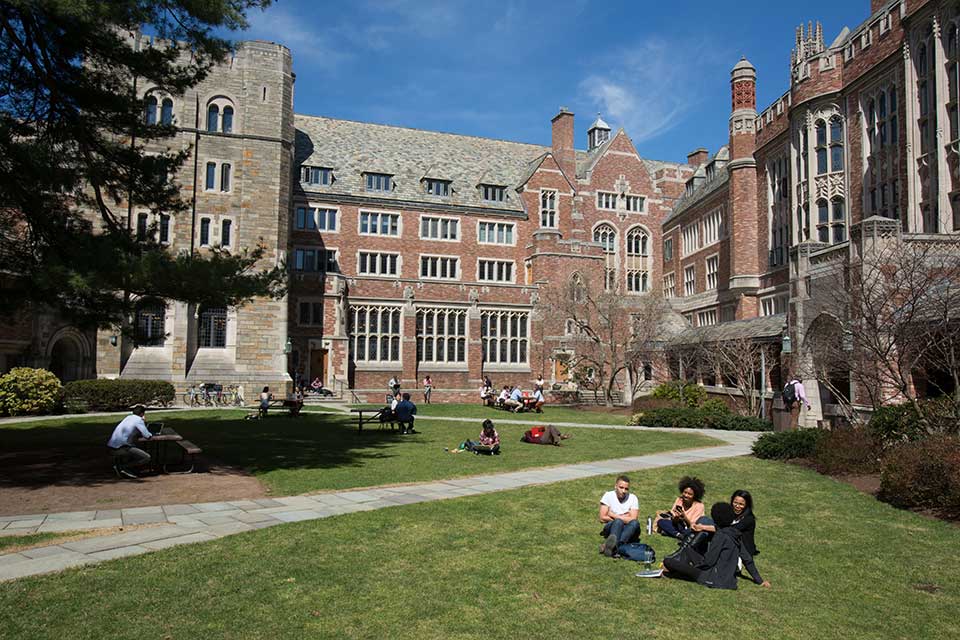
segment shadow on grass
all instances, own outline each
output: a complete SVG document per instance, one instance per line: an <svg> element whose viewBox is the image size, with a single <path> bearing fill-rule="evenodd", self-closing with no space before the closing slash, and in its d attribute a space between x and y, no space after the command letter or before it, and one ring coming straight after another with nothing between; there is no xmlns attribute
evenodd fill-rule
<svg viewBox="0 0 960 640"><path fill-rule="evenodd" d="M256 474L277 470L316 469L362 465L372 459L385 459L397 455L387 449L406 438L395 431L365 428L362 434L357 434L355 418L317 413L293 418L283 415L272 415L263 420L244 420L239 412L228 414L211 412L173 415L147 415L148 421L161 421L203 449L199 469L235 468ZM52 421L0 429L0 487L37 488L47 486L94 486L113 481L112 459L105 445L120 418L110 417ZM410 445L421 444L407 440Z"/></svg>

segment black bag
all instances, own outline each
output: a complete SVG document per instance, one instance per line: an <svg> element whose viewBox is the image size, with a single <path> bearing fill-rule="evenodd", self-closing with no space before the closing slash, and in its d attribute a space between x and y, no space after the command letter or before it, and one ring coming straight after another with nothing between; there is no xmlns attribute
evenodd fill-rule
<svg viewBox="0 0 960 640"><path fill-rule="evenodd" d="M645 563L652 563L656 561L656 557L655 550L650 546L643 543L636 542L634 543L620 544L617 548L617 553L624 559Z"/></svg>
<svg viewBox="0 0 960 640"><path fill-rule="evenodd" d="M791 407L797 400L796 391L794 383L792 381L787 383L784 387L782 395L783 401L786 406Z"/></svg>

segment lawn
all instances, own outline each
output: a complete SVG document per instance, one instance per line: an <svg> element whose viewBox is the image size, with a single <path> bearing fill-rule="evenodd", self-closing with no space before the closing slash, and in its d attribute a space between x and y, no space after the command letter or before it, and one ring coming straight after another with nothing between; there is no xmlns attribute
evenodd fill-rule
<svg viewBox="0 0 960 640"><path fill-rule="evenodd" d="M289 638L310 637L379 638L672 638L679 634L728 638L957 638L954 616L960 601L956 554L960 532L955 526L894 509L833 480L801 468L746 458L634 473L634 489L640 498L642 515L667 504L674 495L676 476L693 471L707 482L708 500L725 499L733 488L750 488L756 499L760 572L774 584L769 590L742 581L739 591L715 591L680 581L635 579L636 564L599 557L596 512L599 495L612 485L612 478L596 478L434 503L425 503L269 528L216 541L0 585L0 625L11 638ZM673 547L669 539L654 539L659 558Z"/></svg>
<svg viewBox="0 0 960 640"><path fill-rule="evenodd" d="M354 417L324 413L307 414L295 419L279 414L260 421L242 420L243 412L150 412L147 420L161 420L204 449L206 456L250 471L277 496L385 484L435 480L526 468L588 461L721 444L716 440L699 435L611 429L563 428L573 436L560 447L528 445L518 442L524 426L500 424L499 429L503 443L503 454L495 457L445 454L444 447L454 448L466 438L476 439L480 430L479 419L475 424L423 419L417 420L418 435L402 436L389 430L367 429L358 434ZM17 463L19 452L57 450L57 455L90 456L100 473L104 464L104 445L119 416L5 424L0 427L0 462Z"/></svg>
<svg viewBox="0 0 960 640"><path fill-rule="evenodd" d="M466 417L479 419L490 418L495 422L499 420L518 420L541 424L558 423L577 423L613 425L621 426L627 424L628 418L619 408L612 411L599 408L552 407L548 404L544 409L544 413L538 414L534 412L514 413L482 406L478 403L472 404L417 404L418 418L429 417ZM355 406L377 408L382 407L382 404L355 405ZM414 397L414 403L418 398Z"/></svg>

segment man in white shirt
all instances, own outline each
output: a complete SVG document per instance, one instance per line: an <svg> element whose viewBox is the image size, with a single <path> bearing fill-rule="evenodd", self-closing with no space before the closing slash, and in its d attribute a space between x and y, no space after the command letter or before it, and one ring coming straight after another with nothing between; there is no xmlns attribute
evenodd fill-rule
<svg viewBox="0 0 960 640"><path fill-rule="evenodd" d="M150 462L151 456L146 452L134 445L138 438L149 439L151 435L144 422L145 406L138 405L133 408L131 415L126 416L115 428L107 444L109 449L114 457L114 469L118 476L136 479L138 476L129 469L140 467Z"/></svg>
<svg viewBox="0 0 960 640"><path fill-rule="evenodd" d="M515 412L519 412L523 409L522 393L519 387L513 387L508 398L502 403Z"/></svg>
<svg viewBox="0 0 960 640"><path fill-rule="evenodd" d="M604 526L601 535L605 537L605 541L600 546L600 553L612 558L616 553L619 545L629 543L639 539L640 525L638 519L639 506L637 497L629 492L630 480L626 475L617 476L614 490L606 492L602 497L600 502L599 517Z"/></svg>

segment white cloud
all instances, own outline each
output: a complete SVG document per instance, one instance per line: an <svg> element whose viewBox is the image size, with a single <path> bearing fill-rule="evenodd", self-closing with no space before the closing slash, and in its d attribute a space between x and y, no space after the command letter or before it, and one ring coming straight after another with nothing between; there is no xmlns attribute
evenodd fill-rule
<svg viewBox="0 0 960 640"><path fill-rule="evenodd" d="M636 143L656 137L679 124L686 113L702 97L704 79L721 71L720 63L726 58L704 42L667 42L658 38L648 38L637 45L597 61L595 67L605 67L605 71L592 73L579 84L583 99L593 104L613 126L621 125Z"/></svg>
<svg viewBox="0 0 960 640"><path fill-rule="evenodd" d="M312 28L311 19L305 16L300 16L284 7L275 4L263 11L253 11L248 15L249 27L243 34L243 38L268 40L286 45L293 52L295 60L309 60L322 59L332 64L344 58L346 54L334 45L332 35L323 31Z"/></svg>

